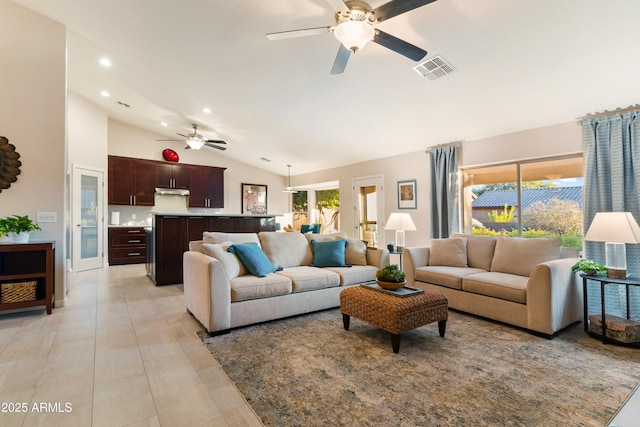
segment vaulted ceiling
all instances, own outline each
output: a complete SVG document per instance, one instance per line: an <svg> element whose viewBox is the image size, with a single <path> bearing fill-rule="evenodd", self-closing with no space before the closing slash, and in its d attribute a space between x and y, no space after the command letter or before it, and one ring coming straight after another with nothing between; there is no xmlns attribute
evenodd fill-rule
<svg viewBox="0 0 640 427"><path fill-rule="evenodd" d="M459 140L469 140L569 121L591 112L625 107L639 102L640 36L640 3L636 0L440 0L380 23L378 28L428 51L425 60L439 54L455 68L455 72L433 81L422 77L412 69L417 63L372 42L350 58L344 74L329 74L340 43L330 34L275 41L267 40L266 33L334 24L334 11L326 0L13 0L67 26L69 33L68 60L68 87L105 109L110 117L168 137L190 132L190 123L198 123L204 137L227 140L229 150L217 153L286 176L286 164L293 164L295 174L421 150L429 146ZM97 62L103 57L109 57L113 65L107 69ZM372 8L384 4L386 0L370 0ZM108 99L99 94L105 89L111 94Z"/></svg>

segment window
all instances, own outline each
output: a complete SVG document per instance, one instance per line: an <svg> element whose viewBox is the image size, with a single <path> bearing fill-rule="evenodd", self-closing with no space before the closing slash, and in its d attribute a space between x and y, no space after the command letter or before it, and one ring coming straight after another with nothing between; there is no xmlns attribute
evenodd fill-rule
<svg viewBox="0 0 640 427"><path fill-rule="evenodd" d="M561 237L564 245L582 250L582 173L582 155L566 157L527 161L484 167L463 168L463 221L465 231L476 234L533 237Z"/></svg>
<svg viewBox="0 0 640 427"><path fill-rule="evenodd" d="M340 230L339 217L339 211L340 201L338 188L331 188L327 189L310 189L299 191L293 194L294 229L300 230L303 224L321 224L321 232L326 233L338 232Z"/></svg>

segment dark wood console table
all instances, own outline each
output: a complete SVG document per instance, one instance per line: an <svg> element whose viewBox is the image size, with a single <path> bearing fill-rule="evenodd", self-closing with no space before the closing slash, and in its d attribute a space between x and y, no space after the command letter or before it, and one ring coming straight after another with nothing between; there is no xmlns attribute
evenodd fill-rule
<svg viewBox="0 0 640 427"><path fill-rule="evenodd" d="M8 298L9 302L3 302L0 298L0 311L40 306L45 306L47 314L51 314L54 303L55 277L55 244L52 240L47 242L13 243L0 243L0 287L5 286L5 296L9 286L23 285L28 287L35 282L35 296L24 300Z"/></svg>

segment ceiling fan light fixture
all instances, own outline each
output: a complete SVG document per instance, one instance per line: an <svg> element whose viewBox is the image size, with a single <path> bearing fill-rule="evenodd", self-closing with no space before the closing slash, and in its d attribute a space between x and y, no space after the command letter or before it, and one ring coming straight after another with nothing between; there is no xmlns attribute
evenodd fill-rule
<svg viewBox="0 0 640 427"><path fill-rule="evenodd" d="M334 35L339 42L354 53L364 47L367 43L373 39L375 31L373 26L368 21L362 20L348 20L339 24L334 31Z"/></svg>
<svg viewBox="0 0 640 427"><path fill-rule="evenodd" d="M204 140L201 138L196 137L198 136L191 136L187 138L186 142L187 144L191 149L198 150L204 146Z"/></svg>

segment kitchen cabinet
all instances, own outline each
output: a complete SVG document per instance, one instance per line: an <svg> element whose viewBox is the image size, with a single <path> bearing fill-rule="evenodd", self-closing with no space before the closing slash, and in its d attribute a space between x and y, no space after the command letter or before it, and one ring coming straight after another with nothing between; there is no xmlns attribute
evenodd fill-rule
<svg viewBox="0 0 640 427"><path fill-rule="evenodd" d="M155 162L116 156L108 156L108 180L109 184L108 195L108 204L115 205L153 206L155 199Z"/></svg>
<svg viewBox="0 0 640 427"><path fill-rule="evenodd" d="M0 311L40 306L45 306L47 314L51 314L54 303L55 281L55 242L49 241L47 242L36 242L16 244L10 243L0 243Z"/></svg>
<svg viewBox="0 0 640 427"><path fill-rule="evenodd" d="M155 186L160 188L183 189L189 189L189 166L185 166L178 164L157 162L155 166Z"/></svg>
<svg viewBox="0 0 640 427"><path fill-rule="evenodd" d="M108 232L109 238L108 253L109 265L115 265L144 263L146 258L146 244L147 246L145 231L144 227L110 227Z"/></svg>
<svg viewBox="0 0 640 427"><path fill-rule="evenodd" d="M189 188L190 192L189 201L189 207L214 208L224 208L224 172L225 168L198 166L189 166L188 170L189 174Z"/></svg>
<svg viewBox="0 0 640 427"><path fill-rule="evenodd" d="M153 226L148 241L152 247L148 248L147 263L146 262L147 274L156 285L178 284L183 282L183 253L188 250L189 241L202 240L202 232L207 231L244 232L275 231L275 216L265 216L255 217L237 216L175 215L155 214L153 220Z"/></svg>

